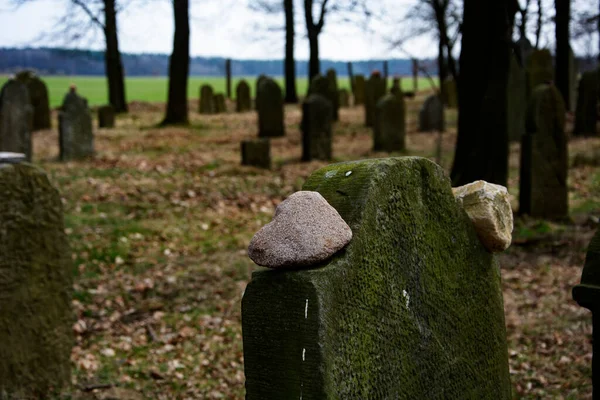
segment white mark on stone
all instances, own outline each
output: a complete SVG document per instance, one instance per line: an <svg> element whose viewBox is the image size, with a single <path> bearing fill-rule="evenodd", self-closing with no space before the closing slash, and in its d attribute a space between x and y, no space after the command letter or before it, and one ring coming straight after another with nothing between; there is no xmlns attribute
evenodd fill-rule
<svg viewBox="0 0 600 400"><path fill-rule="evenodd" d="M339 171L335 170L329 170L331 171L327 171L325 175L325 178L329 178L334 177L337 173Z"/></svg>
<svg viewBox="0 0 600 400"><path fill-rule="evenodd" d="M352 171L347 171L349 172L346 172L345 176L347 177L351 175L352 173Z"/></svg>
<svg viewBox="0 0 600 400"><path fill-rule="evenodd" d="M307 319L308 305L309 300L307 299L306 298L305 309L305 319Z"/></svg>
<svg viewBox="0 0 600 400"><path fill-rule="evenodd" d="M402 293L405 300L405 304L408 309L410 301L410 296L406 290L403 290Z"/></svg>
<svg viewBox="0 0 600 400"><path fill-rule="evenodd" d="M307 349L303 348L302 355L302 360L305 361L305 354L306 350Z"/></svg>

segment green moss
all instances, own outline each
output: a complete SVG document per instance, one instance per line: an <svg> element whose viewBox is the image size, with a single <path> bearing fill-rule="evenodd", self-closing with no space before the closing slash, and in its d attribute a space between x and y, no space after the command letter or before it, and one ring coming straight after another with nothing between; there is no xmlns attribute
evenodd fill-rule
<svg viewBox="0 0 600 400"><path fill-rule="evenodd" d="M306 182L303 189L319 191L353 229L353 241L324 265L309 270L256 272L245 293L242 312L247 399L303 398L308 399L456 398L481 399L509 399L510 395L506 338L499 270L495 258L482 247L466 214L455 202L450 185L441 168L425 159L407 157L353 162L332 165L315 172Z"/></svg>

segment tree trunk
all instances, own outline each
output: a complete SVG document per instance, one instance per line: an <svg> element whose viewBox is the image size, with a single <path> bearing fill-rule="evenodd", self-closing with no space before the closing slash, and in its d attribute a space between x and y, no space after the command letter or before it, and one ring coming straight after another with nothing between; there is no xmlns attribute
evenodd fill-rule
<svg viewBox="0 0 600 400"><path fill-rule="evenodd" d="M116 17L115 0L104 0L105 23L104 30L106 46L105 55L105 67L108 86L109 102L117 113L127 112L127 105L126 100L123 67L118 42L117 24Z"/></svg>
<svg viewBox="0 0 600 400"><path fill-rule="evenodd" d="M460 61L460 78L458 82L459 107L458 132L455 156L451 176L453 185L457 186L481 180L506 186L508 171L507 89L511 46L510 23L510 14L513 9L511 0L482 1L478 0L464 0L464 17Z"/></svg>
<svg viewBox="0 0 600 400"><path fill-rule="evenodd" d="M557 88L562 95L568 110L570 109L570 92L569 88L570 84L569 57L570 47L569 42L570 34L569 30L570 14L570 0L555 0L556 16L555 35L556 33L556 63L555 76Z"/></svg>
<svg viewBox="0 0 600 400"><path fill-rule="evenodd" d="M355 89L353 67L351 62L347 62L347 66L348 76L351 88L352 93L354 93Z"/></svg>
<svg viewBox="0 0 600 400"><path fill-rule="evenodd" d="M320 73L319 47L318 38L318 33L313 33L309 32L309 45L310 49L309 70L309 82L311 82L314 77Z"/></svg>
<svg viewBox="0 0 600 400"><path fill-rule="evenodd" d="M228 99L232 99L232 80L231 63L231 59L226 59L225 62L226 87L226 94Z"/></svg>
<svg viewBox="0 0 600 400"><path fill-rule="evenodd" d="M168 99L166 115L161 125L178 124L188 124L188 118L187 89L189 68L189 38L190 34L189 25L189 0L173 0L173 4L175 24L174 43L169 65L169 80Z"/></svg>
<svg viewBox="0 0 600 400"><path fill-rule="evenodd" d="M599 2L599 12L597 21L598 27L598 32L599 38L598 43L599 47L598 58L599 63L600 61L600 0Z"/></svg>
<svg viewBox="0 0 600 400"><path fill-rule="evenodd" d="M535 48L539 50L541 36L541 32L543 23L543 15L542 0L538 0L537 2L538 10L537 18L536 37Z"/></svg>
<svg viewBox="0 0 600 400"><path fill-rule="evenodd" d="M294 16L293 0L284 0L285 21L286 33L285 71L285 103L297 103L298 101L296 86L296 72L294 51L295 41Z"/></svg>
<svg viewBox="0 0 600 400"><path fill-rule="evenodd" d="M445 8L438 2L434 2L433 4L438 30L438 58L437 62L438 64L439 88L439 92L442 99L446 98L445 88L443 84L448 76L448 70L445 56L446 52L447 36L445 16Z"/></svg>

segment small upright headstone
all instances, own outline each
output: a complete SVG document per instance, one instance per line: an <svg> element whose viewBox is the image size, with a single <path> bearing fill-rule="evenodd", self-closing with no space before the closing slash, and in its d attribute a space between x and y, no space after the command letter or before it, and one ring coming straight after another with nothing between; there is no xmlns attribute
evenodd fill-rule
<svg viewBox="0 0 600 400"><path fill-rule="evenodd" d="M201 86L200 90L199 109L199 114L214 114L215 112L214 94L211 86L207 84Z"/></svg>
<svg viewBox="0 0 600 400"><path fill-rule="evenodd" d="M375 122L375 115L377 102L386 94L386 82L378 71L374 71L365 86L365 123L367 127L373 127Z"/></svg>
<svg viewBox="0 0 600 400"><path fill-rule="evenodd" d="M456 82L453 78L448 78L442 83L443 87L444 99L444 105L449 108L454 109L458 107L458 95Z"/></svg>
<svg viewBox="0 0 600 400"><path fill-rule="evenodd" d="M309 90L309 95L314 94L318 94L324 97L329 100L332 105L331 111L332 113L332 119L335 120L335 113L334 106L339 102L338 97L337 84L333 85L330 79L327 77L319 74L314 77L311 82Z"/></svg>
<svg viewBox="0 0 600 400"><path fill-rule="evenodd" d="M576 136L597 136L598 105L600 94L600 69L597 70L587 71L582 74L579 82L573 134Z"/></svg>
<svg viewBox="0 0 600 400"><path fill-rule="evenodd" d="M519 62L523 66L527 66L530 55L535 50L533 46L529 40L525 36L521 36L516 42L518 53Z"/></svg>
<svg viewBox="0 0 600 400"><path fill-rule="evenodd" d="M526 124L526 133L523 137L521 148L521 159L519 213L541 218L562 218L568 216L568 190L567 183L568 161L567 139L565 133L565 118L566 111L564 102L560 93L553 85L540 85L534 90L528 104Z"/></svg>
<svg viewBox="0 0 600 400"><path fill-rule="evenodd" d="M236 112L243 112L251 110L251 102L250 87L245 80L241 80L238 84L236 88Z"/></svg>
<svg viewBox="0 0 600 400"><path fill-rule="evenodd" d="M303 150L302 161L321 160L330 160L332 155L332 104L328 99L319 94L312 94L303 102L303 115L301 124L301 128L303 136Z"/></svg>
<svg viewBox="0 0 600 400"><path fill-rule="evenodd" d="M225 98L224 94L220 93L218 93L213 96L214 112L218 114L226 112L226 107Z"/></svg>
<svg viewBox="0 0 600 400"><path fill-rule="evenodd" d="M507 111L509 139L512 142L520 141L525 132L525 117L527 105L526 73L524 68L519 63L518 58L515 54L511 54L507 91Z"/></svg>
<svg viewBox="0 0 600 400"><path fill-rule="evenodd" d="M242 299L242 326L247 400L300 399L474 399L510 400L511 390L501 280L498 261L481 243L469 218L453 196L449 180L441 167L424 158L405 157L340 163L320 169L309 177L302 190L319 192L352 229L352 239L346 247L325 261L299 269L255 271Z"/></svg>
<svg viewBox="0 0 600 400"><path fill-rule="evenodd" d="M548 84L554 82L554 73L553 60L550 51L546 49L536 50L531 52L527 61L528 94L532 94L536 87L542 84Z"/></svg>
<svg viewBox="0 0 600 400"><path fill-rule="evenodd" d="M285 132L284 123L284 106L282 90L274 80L269 78L263 78L259 86L257 93L257 102L259 133L259 137L275 137L284 136Z"/></svg>
<svg viewBox="0 0 600 400"><path fill-rule="evenodd" d="M429 96L423 104L419 112L419 122L418 131L421 132L440 131L444 131L444 113L443 104L438 95L434 94Z"/></svg>
<svg viewBox="0 0 600 400"><path fill-rule="evenodd" d="M353 91L354 100L353 105L360 105L364 104L365 100L365 89L366 83L364 75L355 75L354 80L354 93Z"/></svg>
<svg viewBox="0 0 600 400"><path fill-rule="evenodd" d="M349 93L347 89L339 89L338 91L338 95L340 108L346 108L350 106L350 97Z"/></svg>
<svg viewBox="0 0 600 400"><path fill-rule="evenodd" d="M16 74L16 79L26 84L27 88L28 88L30 100L33 107L33 123L32 127L33 131L51 128L51 123L48 90L46 85L33 71L27 70Z"/></svg>
<svg viewBox="0 0 600 400"><path fill-rule="evenodd" d="M24 159L23 155L0 153L0 186L2 190L2 200L0 204L0 322L0 397L10 399L56 398L60 390L71 383L71 350L74 343L72 331L74 316L71 306L72 279L71 256L64 227L61 197L44 172L31 164L20 163L19 158Z"/></svg>
<svg viewBox="0 0 600 400"><path fill-rule="evenodd" d="M113 105L105 105L98 108L98 118L99 128L113 128L115 125L115 113Z"/></svg>
<svg viewBox="0 0 600 400"><path fill-rule="evenodd" d="M255 106L258 111L259 95L259 87L262 82L268 78L266 75L260 74L256 81L255 94Z"/></svg>
<svg viewBox="0 0 600 400"><path fill-rule="evenodd" d="M388 94L379 100L377 104L373 141L373 150L377 151L392 152L405 150L406 112L404 100L402 95Z"/></svg>
<svg viewBox="0 0 600 400"><path fill-rule="evenodd" d="M76 89L73 86L65 97L59 115L59 136L60 160L63 161L75 160L93 156L94 152L94 139L92 129L92 122L87 100L76 93Z"/></svg>
<svg viewBox="0 0 600 400"><path fill-rule="evenodd" d="M5 83L0 92L0 151L23 153L29 161L32 159L32 143L31 132L33 113L33 109L27 87L24 83L14 79L10 79Z"/></svg>
<svg viewBox="0 0 600 400"><path fill-rule="evenodd" d="M327 69L326 76L329 83L329 90L331 93L331 97L330 101L332 102L333 110L332 108L333 116L333 120L338 122L339 118L339 100L337 79L337 75L335 69Z"/></svg>
<svg viewBox="0 0 600 400"><path fill-rule="evenodd" d="M242 165L258 167L259 168L270 169L271 165L270 142L268 138L258 138L260 139L246 140L242 141L241 145Z"/></svg>
<svg viewBox="0 0 600 400"><path fill-rule="evenodd" d="M402 88L402 84L401 79L400 77L394 77L391 89L390 88L390 93L394 95L402 97L404 96Z"/></svg>

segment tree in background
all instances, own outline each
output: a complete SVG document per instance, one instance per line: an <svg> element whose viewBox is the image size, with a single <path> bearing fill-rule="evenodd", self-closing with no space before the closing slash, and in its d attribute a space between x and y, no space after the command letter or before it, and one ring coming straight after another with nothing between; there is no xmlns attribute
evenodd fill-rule
<svg viewBox="0 0 600 400"><path fill-rule="evenodd" d="M169 68L168 98L165 118L160 125L187 124L188 118L187 90L190 58L189 51L190 36L189 19L189 0L172 0L174 15L175 28L172 53L170 57Z"/></svg>
<svg viewBox="0 0 600 400"><path fill-rule="evenodd" d="M555 8L556 12L555 21L556 48L555 59L555 75L556 87L560 92L566 105L570 105L570 73L569 69L570 47L570 31L569 27L571 14L570 12L571 0L555 0Z"/></svg>

